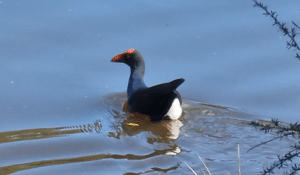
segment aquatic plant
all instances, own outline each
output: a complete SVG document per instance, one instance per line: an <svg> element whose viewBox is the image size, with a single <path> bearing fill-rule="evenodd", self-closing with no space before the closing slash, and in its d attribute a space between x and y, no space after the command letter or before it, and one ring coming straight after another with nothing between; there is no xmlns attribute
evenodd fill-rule
<svg viewBox="0 0 300 175"><path fill-rule="evenodd" d="M266 12L262 14L268 17L269 15L274 21L273 25L279 27L279 31L281 31L284 35L285 36L287 35L290 39L291 40L287 41L287 48L289 49L293 48L296 50L300 51L300 48L296 40L296 37L298 33L297 32L296 28L300 29L299 25L297 25L293 20L292 23L294 26L295 27L288 28L285 22L280 22L277 17L278 17L278 13L271 10L270 12L267 7L267 6L262 3L257 1L258 0L253 0L255 4L254 3L254 7L258 7L264 10ZM296 59L297 57L300 61L300 57L299 53L296 53Z"/></svg>
<svg viewBox="0 0 300 175"><path fill-rule="evenodd" d="M296 123L287 124L279 121L277 119L273 119L269 122L263 121L258 122L253 120L250 124L256 128L266 132L267 133L275 131L275 132L277 136L274 138L270 140L261 143L255 146L248 150L248 152L253 149L257 147L277 139L281 139L285 137L291 136L295 138L300 138L300 123L296 122ZM286 153L282 156L277 156L278 160L269 166L264 168L262 173L260 174L265 175L270 174L274 174L274 170L279 169L290 167L290 170L283 173L286 175L294 175L298 173L296 172L300 172L300 164L296 163L292 164L292 161L300 157L300 142L299 140L296 144L290 147L287 153Z"/></svg>

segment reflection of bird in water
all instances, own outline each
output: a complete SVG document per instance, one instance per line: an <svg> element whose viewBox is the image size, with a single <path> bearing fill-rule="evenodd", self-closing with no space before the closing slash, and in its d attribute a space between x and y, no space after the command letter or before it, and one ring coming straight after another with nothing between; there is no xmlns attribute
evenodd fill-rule
<svg viewBox="0 0 300 175"><path fill-rule="evenodd" d="M147 137L147 142L151 144L156 143L167 143L169 146L169 148L161 150L155 150L160 153L158 154L175 155L181 153L181 149L172 141L178 139L180 133L180 129L183 125L180 120L163 120L156 122L151 121L150 116L144 115L137 113L129 113L131 112L124 113L120 111L116 110L112 110L114 117L121 123L117 123L116 126L121 126L123 129L116 129L116 133L110 132L109 135L110 137L114 137L119 139L122 136L132 136L137 135L143 132L150 132L152 136ZM119 100L118 100L113 104L117 104L120 106ZM112 96L112 99L119 99L123 98L113 98L116 96Z"/></svg>
<svg viewBox="0 0 300 175"><path fill-rule="evenodd" d="M184 78L174 80L170 82L157 85L151 87L147 87L144 82L145 67L145 63L143 58L139 52L134 49L129 49L129 50L114 57L111 61L114 62L122 62L126 64L130 67L131 71L127 91L128 102L126 104L126 110L132 113L138 113L150 116L151 121L157 121L162 119L166 116L172 119L176 120L181 116L182 112L182 106L181 108L182 101L181 97L178 91L176 91L177 87L184 82Z"/></svg>
<svg viewBox="0 0 300 175"><path fill-rule="evenodd" d="M181 121L179 120L162 120L159 122L152 122L149 116L137 113L127 113L127 117L122 123L122 127L125 133L129 135L135 135L143 131L150 131L157 137L152 139L148 139L148 142L168 142L171 138L171 140L175 140L179 137L180 131L180 129L183 125Z"/></svg>

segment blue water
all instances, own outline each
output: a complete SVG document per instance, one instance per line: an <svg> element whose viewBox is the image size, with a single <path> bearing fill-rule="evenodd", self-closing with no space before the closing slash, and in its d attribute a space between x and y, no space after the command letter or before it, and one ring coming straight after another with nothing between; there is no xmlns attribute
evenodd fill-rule
<svg viewBox="0 0 300 175"><path fill-rule="evenodd" d="M111 130L111 126L118 123L107 107L103 107L103 98L108 95L126 91L130 69L126 65L110 63L112 57L131 48L135 48L144 56L146 63L145 83L149 86L179 78L187 79L178 89L186 102L190 100L218 106L228 107L242 113L241 116L252 115L259 119L277 118L282 121L289 122L299 121L300 109L299 89L300 61L295 58L296 51L285 49L288 38L278 31L271 19L263 16L261 8L253 8L253 1L227 1L223 0L209 1L82 1L75 0L71 1L29 1L1 0L0 5L0 97L0 107L1 115L0 132L12 131L24 131L28 129L65 127L91 124L101 119L102 135L94 133L87 137L83 134L57 135L52 138L38 140L38 142L29 140L0 144L0 150L14 151L12 144L19 143L26 144L33 148L55 140L54 149L59 148L59 138L74 139L73 142L90 141L100 137L99 142L107 144L114 141L106 137ZM263 1L271 10L279 12L278 18L291 26L291 21L300 22L299 5L296 1L286 2L282 1L274 2ZM34 160L35 155L28 154L32 159L24 159L21 163L58 158L59 153L50 152L56 156L45 155ZM7 163L5 158L0 159L0 167L17 164L22 158L17 156ZM156 167L155 163L150 161L137 166L136 172L146 172L147 166ZM175 166L179 162L188 161L186 155L180 155L183 157L165 161ZM137 144L150 136L142 132L132 138ZM185 164L181 164L177 174L190 173ZM63 171L74 164L60 164L55 171ZM19 171L20 175L26 172L39 174L40 168ZM195 162L199 163L193 146L185 146L194 153L187 157L195 156ZM118 153L119 147L114 147L113 151L108 150L104 153ZM63 151L65 156L76 157L76 150L69 154ZM253 137L258 138L257 143L263 140L258 131ZM45 172L55 172L50 166L45 166ZM144 148L153 151L153 147L143 143ZM78 171L83 172L85 168L79 168L85 164L79 162ZM119 172L125 173L129 165L124 166ZM81 155L91 155L96 153L86 151ZM118 163L114 161L106 160L105 164ZM238 130L233 129L227 132L232 134ZM124 154L129 154L131 150L126 150ZM217 172L225 172L215 167ZM227 113L220 116L232 116ZM208 139L212 144L216 140ZM131 143L127 140L120 143ZM240 136L242 140L246 134ZM265 161L257 158L259 162Z"/></svg>

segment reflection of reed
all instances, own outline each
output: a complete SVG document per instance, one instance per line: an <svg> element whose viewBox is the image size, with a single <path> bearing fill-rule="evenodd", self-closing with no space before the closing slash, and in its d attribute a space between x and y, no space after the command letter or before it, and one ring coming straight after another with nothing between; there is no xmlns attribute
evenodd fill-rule
<svg viewBox="0 0 300 175"><path fill-rule="evenodd" d="M94 132L100 133L101 127L101 123L97 121L96 123L86 125L82 125L71 127L64 127L48 128L44 128L30 129L15 131L9 131L0 133L0 144L3 143L20 141L29 140L41 139L55 137L72 134L84 132L91 132L96 131Z"/></svg>
<svg viewBox="0 0 300 175"><path fill-rule="evenodd" d="M99 160L106 159L118 159L137 160L141 160L155 157L160 155L164 155L168 153L169 152L175 152L178 148L176 145L171 148L162 150L155 150L151 153L146 155L140 155L128 154L124 155L116 154L101 154L85 156L70 158L58 159L48 160L38 161L20 164L10 165L11 166L0 167L0 173L1 175L14 173L20 171L22 171L35 168L48 166L53 165L57 165L73 163L84 162ZM179 165L175 165L175 166L163 170L166 171L173 170L179 167Z"/></svg>

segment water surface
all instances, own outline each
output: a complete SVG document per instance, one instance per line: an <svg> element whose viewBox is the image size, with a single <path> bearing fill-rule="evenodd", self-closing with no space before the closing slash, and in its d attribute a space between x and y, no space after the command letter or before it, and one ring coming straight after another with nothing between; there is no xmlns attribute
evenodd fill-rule
<svg viewBox="0 0 300 175"><path fill-rule="evenodd" d="M277 118L286 122L299 121L299 88L300 61L294 58L295 52L285 49L286 39L272 24L272 20L262 16L262 10L253 7L253 1L190 1L185 3L170 1L62 1L27 1L3 0L0 4L0 46L1 50L0 69L1 116L0 131L0 174L104 174L123 174L127 173L148 174L192 174L184 162L188 163L201 175L203 167L197 156L198 153L205 161L213 174L235 174L237 170L237 145L240 144L242 159L242 174L257 174L265 166L273 162L278 154L283 154L284 150L278 152L272 145L284 147L292 143L289 139L266 145L246 153L251 146L274 137L256 130L247 124L250 120ZM129 69L126 65L110 63L110 59L115 55L130 48L136 48L144 56L146 63L145 83L149 86L183 77L187 80L178 88L183 97L184 105L184 114L180 120L134 126L127 124L141 121L125 114L120 107L126 99L125 93L128 81ZM279 19L290 25L291 20L299 22L299 10L296 2L266 2L269 8L279 13Z"/></svg>

